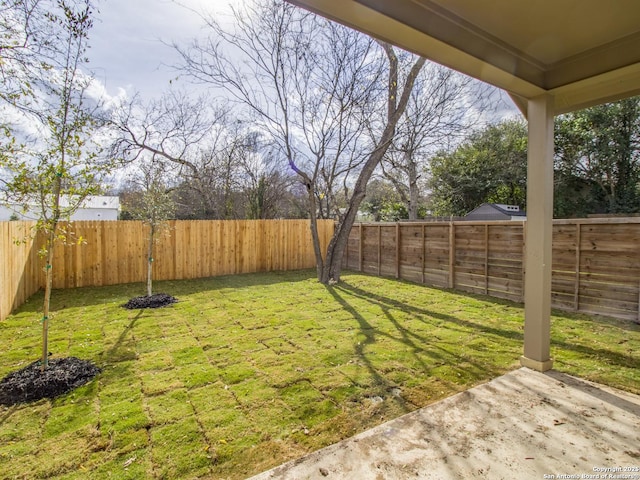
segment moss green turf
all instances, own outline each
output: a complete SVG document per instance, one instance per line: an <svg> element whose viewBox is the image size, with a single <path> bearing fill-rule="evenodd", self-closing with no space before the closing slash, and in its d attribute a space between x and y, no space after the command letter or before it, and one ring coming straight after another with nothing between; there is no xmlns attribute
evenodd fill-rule
<svg viewBox="0 0 640 480"><path fill-rule="evenodd" d="M313 271L253 274L184 281L157 282L155 290L177 296L180 302L164 309L133 311L120 308L129 298L144 293L142 284L54 291L49 347L54 356L75 356L95 362L103 372L90 383L56 399L0 409L0 478L106 479L180 478L245 478L517 368L523 340L523 308L518 304L347 272L340 284L329 288L316 282ZM640 324L555 312L552 321L552 352L557 370L640 394ZM36 295L0 325L0 378L39 357L41 295Z"/></svg>

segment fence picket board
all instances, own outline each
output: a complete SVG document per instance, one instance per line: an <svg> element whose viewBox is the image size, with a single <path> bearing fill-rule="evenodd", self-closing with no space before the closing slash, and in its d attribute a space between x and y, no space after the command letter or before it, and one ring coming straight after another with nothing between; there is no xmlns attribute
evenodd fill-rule
<svg viewBox="0 0 640 480"><path fill-rule="evenodd" d="M455 270L454 272L455 264L456 251L455 236L455 226L454 222L450 222L449 225L449 277L448 282L449 288L454 288L455 284Z"/></svg>
<svg viewBox="0 0 640 480"><path fill-rule="evenodd" d="M486 223L484 230L484 267L485 287L484 285L485 290L484 294L488 294L489 290L489 278L488 274L489 264L489 230L490 226Z"/></svg>

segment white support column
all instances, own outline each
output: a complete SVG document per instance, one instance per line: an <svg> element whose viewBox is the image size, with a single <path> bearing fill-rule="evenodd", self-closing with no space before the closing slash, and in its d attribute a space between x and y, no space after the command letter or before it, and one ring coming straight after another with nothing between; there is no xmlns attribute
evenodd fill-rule
<svg viewBox="0 0 640 480"><path fill-rule="evenodd" d="M551 264L552 259L553 177L554 129L553 97L545 94L529 100L527 105L528 117L528 155L526 244L524 354L521 358L521 365L540 371L549 370L552 366L550 355Z"/></svg>

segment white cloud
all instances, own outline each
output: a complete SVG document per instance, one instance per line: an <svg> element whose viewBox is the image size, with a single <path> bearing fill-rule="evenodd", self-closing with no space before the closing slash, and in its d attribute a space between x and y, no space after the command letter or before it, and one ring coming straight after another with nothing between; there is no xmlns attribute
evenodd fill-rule
<svg viewBox="0 0 640 480"><path fill-rule="evenodd" d="M169 45L173 42L184 44L202 33L203 20L200 15L212 14L217 17L230 14L230 4L228 0L107 0L99 5L99 12L95 13L96 20L90 36L89 66L111 95L118 96L120 88L130 93L138 90L144 98L157 97L169 87L170 81L174 82L178 74L170 67L179 61L178 53ZM236 0L233 5L241 3Z"/></svg>
<svg viewBox="0 0 640 480"><path fill-rule="evenodd" d="M10 125L17 137L18 141L22 142L30 139L41 138L44 134L45 130L42 124L34 119L34 117L26 114L22 111L7 103L0 103L0 118L2 122Z"/></svg>
<svg viewBox="0 0 640 480"><path fill-rule="evenodd" d="M94 78L91 82L86 90L86 95L97 102L101 103L104 110L110 110L129 98L129 94L125 88L119 87L115 90L114 94L110 94L104 84L99 79Z"/></svg>

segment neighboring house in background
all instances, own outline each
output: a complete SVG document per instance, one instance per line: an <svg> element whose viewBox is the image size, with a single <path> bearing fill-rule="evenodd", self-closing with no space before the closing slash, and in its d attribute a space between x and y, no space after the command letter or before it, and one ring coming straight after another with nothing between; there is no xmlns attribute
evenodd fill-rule
<svg viewBox="0 0 640 480"><path fill-rule="evenodd" d="M503 220L512 220L521 221L526 220L526 213L521 210L519 206L500 204L488 203L484 203L467 214L464 218L464 220L476 220L480 221Z"/></svg>
<svg viewBox="0 0 640 480"><path fill-rule="evenodd" d="M78 210L71 216L71 220L77 221L88 220L118 220L120 205L120 201L118 196L91 196L86 198ZM0 221L7 221L12 219L27 220L37 220L39 214L35 213L35 209L29 207L25 213L21 205L15 204L8 204L4 205L0 205ZM69 204L63 196L60 203L63 207Z"/></svg>

